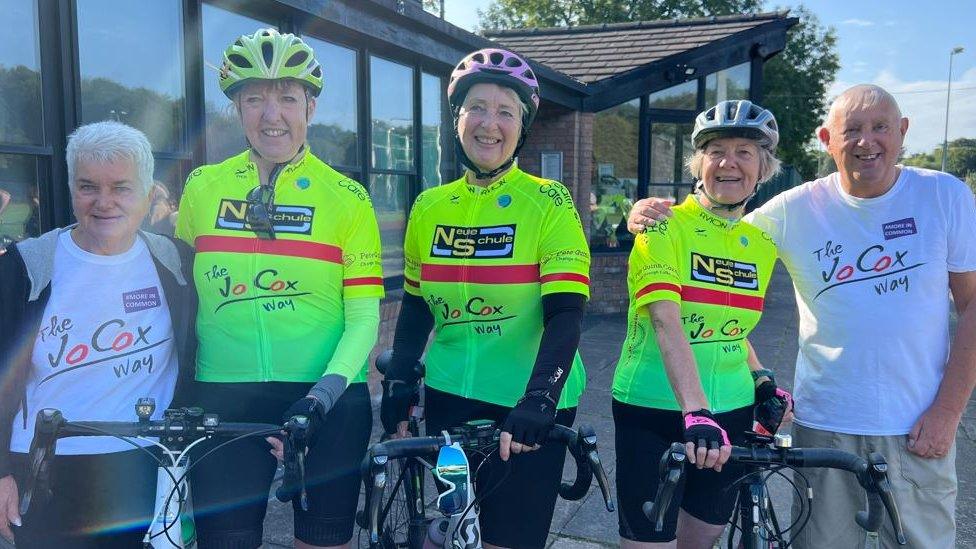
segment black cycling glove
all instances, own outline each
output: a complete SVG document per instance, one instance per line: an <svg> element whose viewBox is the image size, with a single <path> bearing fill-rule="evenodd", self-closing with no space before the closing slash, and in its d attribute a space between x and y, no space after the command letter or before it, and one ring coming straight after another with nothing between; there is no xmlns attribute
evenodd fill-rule
<svg viewBox="0 0 976 549"><path fill-rule="evenodd" d="M526 393L509 413L504 422L502 430L511 433L513 441L530 446L544 442L555 423L556 403L546 391L531 391Z"/></svg>
<svg viewBox="0 0 976 549"><path fill-rule="evenodd" d="M717 422L709 410L705 409L701 409L684 415L684 441L693 443L698 447L704 447L708 449L718 449L723 445L731 445L730 441L726 432Z"/></svg>
<svg viewBox="0 0 976 549"><path fill-rule="evenodd" d="M322 404L317 399L307 396L293 403L282 415L283 422L287 422L292 417L298 415L304 416L308 418L308 425L306 432L307 446L312 447L316 442L317 432L325 420L326 413L323 408Z"/></svg>
<svg viewBox="0 0 976 549"><path fill-rule="evenodd" d="M755 390L754 420L760 424L769 434L775 434L778 429L787 410L792 404L792 394L778 387L774 380L768 380L759 385Z"/></svg>
<svg viewBox="0 0 976 549"><path fill-rule="evenodd" d="M418 402L418 381L411 382L392 379L387 379L382 382L383 392L381 406L381 420L385 433L389 435L396 432L399 423L408 420L410 407Z"/></svg>

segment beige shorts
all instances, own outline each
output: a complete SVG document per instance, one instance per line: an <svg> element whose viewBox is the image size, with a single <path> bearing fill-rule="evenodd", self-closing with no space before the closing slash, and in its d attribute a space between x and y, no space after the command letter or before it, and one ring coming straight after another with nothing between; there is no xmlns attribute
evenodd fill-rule
<svg viewBox="0 0 976 549"><path fill-rule="evenodd" d="M879 452L885 456L889 467L888 473L910 548L925 549L955 548L955 513L957 490L955 463L956 448L954 444L945 458L925 459L909 453L906 446L907 435L883 436L850 435L818 430L793 424L793 446L835 448L866 457L869 452ZM798 549L831 549L898 548L890 522L886 516L880 535L870 535L857 526L854 519L856 512L866 508L864 491L851 473L827 469L801 469L802 473L809 481L814 493L812 514L805 528L792 544ZM795 501L793 511L795 518L799 510Z"/></svg>

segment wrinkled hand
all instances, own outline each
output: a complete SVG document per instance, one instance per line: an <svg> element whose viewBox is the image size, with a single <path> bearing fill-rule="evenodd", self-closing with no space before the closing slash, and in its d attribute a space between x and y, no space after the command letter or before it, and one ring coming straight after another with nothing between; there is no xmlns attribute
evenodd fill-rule
<svg viewBox="0 0 976 549"><path fill-rule="evenodd" d="M268 451L277 459L279 463L282 463L284 459L283 453L284 449L284 442L280 439L276 437L269 436L264 439L273 447Z"/></svg>
<svg viewBox="0 0 976 549"><path fill-rule="evenodd" d="M663 221L673 215L671 208L674 203L672 199L646 198L637 201L632 208L628 217L627 230L635 235L643 232L646 228L654 225L659 221Z"/></svg>
<svg viewBox="0 0 976 549"><path fill-rule="evenodd" d="M924 458L941 458L946 456L954 442L957 429L961 419L961 415L935 403L926 410L913 426L908 436L907 448L910 452Z"/></svg>
<svg viewBox="0 0 976 549"><path fill-rule="evenodd" d="M684 438L686 445L686 454L690 463L697 465L698 469L709 468L719 471L731 455L731 444L726 432L715 420L709 411L704 409L688 413L684 417Z"/></svg>
<svg viewBox="0 0 976 549"><path fill-rule="evenodd" d="M0 535L12 542L15 540L10 525L21 526L21 518L19 514L19 500L17 484L12 475L8 475L0 479Z"/></svg>
<svg viewBox="0 0 976 549"><path fill-rule="evenodd" d="M510 412L503 424L499 442L499 456L503 461L507 461L512 453L516 454L537 450L555 424L556 404L550 397L541 395L524 396Z"/></svg>

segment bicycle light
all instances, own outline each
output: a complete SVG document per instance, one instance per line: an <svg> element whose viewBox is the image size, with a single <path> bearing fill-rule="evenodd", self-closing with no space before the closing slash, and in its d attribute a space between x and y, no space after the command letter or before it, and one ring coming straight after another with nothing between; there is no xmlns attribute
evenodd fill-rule
<svg viewBox="0 0 976 549"><path fill-rule="evenodd" d="M792 448L792 439L791 435L787 434L775 434L774 437L774 446L777 448Z"/></svg>
<svg viewBox="0 0 976 549"><path fill-rule="evenodd" d="M138 399L135 405L135 410L140 422L148 422L156 409L155 399L148 397L144 397Z"/></svg>

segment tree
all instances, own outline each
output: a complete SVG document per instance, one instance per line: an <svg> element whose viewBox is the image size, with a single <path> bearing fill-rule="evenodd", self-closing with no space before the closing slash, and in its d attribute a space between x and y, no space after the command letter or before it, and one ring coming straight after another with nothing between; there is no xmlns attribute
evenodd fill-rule
<svg viewBox="0 0 976 549"><path fill-rule="evenodd" d="M825 94L839 67L835 30L829 27L825 28L811 11L801 6L791 13L801 19L789 32L786 48L766 64L764 70L764 105L775 113L780 124L781 138L778 153L781 159L797 168L804 179L811 179L817 172L818 159L814 143L814 132L826 113ZM566 26L762 12L765 0L495 0L486 11L479 11L481 29Z"/></svg>
<svg viewBox="0 0 976 549"><path fill-rule="evenodd" d="M969 181L976 178L976 138L959 138L948 143L948 155L946 165L946 171L961 179ZM937 170L941 169L943 150L939 145L930 153L918 153L907 157L903 160L903 164Z"/></svg>

